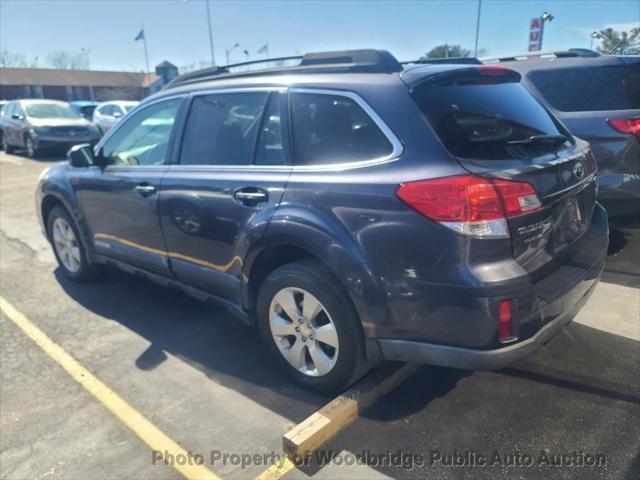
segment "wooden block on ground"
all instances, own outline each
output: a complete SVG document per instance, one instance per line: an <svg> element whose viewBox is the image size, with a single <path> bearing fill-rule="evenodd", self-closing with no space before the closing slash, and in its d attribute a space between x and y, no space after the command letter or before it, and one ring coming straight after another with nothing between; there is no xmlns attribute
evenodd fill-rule
<svg viewBox="0 0 640 480"><path fill-rule="evenodd" d="M283 435L283 450L289 457L293 458L306 455L317 449L358 418L361 413L398 385L419 368L419 364L405 364L398 367L388 365L369 373L346 391Z"/></svg>

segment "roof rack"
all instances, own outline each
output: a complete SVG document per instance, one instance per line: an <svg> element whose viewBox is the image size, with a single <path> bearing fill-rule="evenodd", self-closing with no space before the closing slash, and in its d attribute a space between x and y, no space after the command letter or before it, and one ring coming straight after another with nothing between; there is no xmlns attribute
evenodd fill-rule
<svg viewBox="0 0 640 480"><path fill-rule="evenodd" d="M601 55L597 52L589 49L579 48L573 48L566 50L535 52L530 52L504 57L485 57L481 59L482 63L490 63L514 61L521 61L538 58L573 58L580 57L584 58L593 57L598 57Z"/></svg>
<svg viewBox="0 0 640 480"><path fill-rule="evenodd" d="M268 74L349 72L350 73L390 73L402 71L402 66L392 54L385 50L362 49L358 50L332 51L308 53L303 56L291 56L244 62L222 66L216 66L180 75L164 87L165 89L203 81L252 76ZM265 64L276 64L277 67L253 69L251 67ZM291 65L284 64L298 59L299 63Z"/></svg>
<svg viewBox="0 0 640 480"><path fill-rule="evenodd" d="M477 64L483 64L478 58L472 57L447 57L445 58L421 58L417 60L400 62L402 65L413 64Z"/></svg>

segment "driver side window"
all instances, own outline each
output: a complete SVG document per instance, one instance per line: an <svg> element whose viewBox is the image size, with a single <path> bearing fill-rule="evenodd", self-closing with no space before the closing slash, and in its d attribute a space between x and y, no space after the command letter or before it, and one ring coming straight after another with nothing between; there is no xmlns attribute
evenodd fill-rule
<svg viewBox="0 0 640 480"><path fill-rule="evenodd" d="M108 161L110 165L122 166L143 165L143 166L164 164L166 157L168 144L175 119L182 100L178 98L159 102L141 110L122 123L102 147L102 154Z"/></svg>

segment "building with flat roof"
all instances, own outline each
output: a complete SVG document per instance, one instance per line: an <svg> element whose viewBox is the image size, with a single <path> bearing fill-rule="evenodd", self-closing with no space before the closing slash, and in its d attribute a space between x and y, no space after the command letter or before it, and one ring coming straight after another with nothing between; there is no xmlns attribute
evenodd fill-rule
<svg viewBox="0 0 640 480"><path fill-rule="evenodd" d="M178 75L178 68L165 60L156 67L156 73L150 73L56 69L22 68L0 68L0 100L10 100L22 98L42 98L68 101L81 100L103 101L112 100L139 100L159 90L163 86Z"/></svg>

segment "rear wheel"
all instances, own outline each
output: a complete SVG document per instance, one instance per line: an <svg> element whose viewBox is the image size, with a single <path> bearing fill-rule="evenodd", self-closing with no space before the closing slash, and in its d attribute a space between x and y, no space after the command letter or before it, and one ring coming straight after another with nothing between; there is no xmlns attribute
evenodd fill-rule
<svg viewBox="0 0 640 480"><path fill-rule="evenodd" d="M62 270L66 276L75 280L89 280L95 278L97 271L97 266L90 263L87 256L84 246L80 240L80 236L75 223L66 211L61 207L54 207L48 215L47 226L48 235L54 251L57 260Z"/></svg>
<svg viewBox="0 0 640 480"><path fill-rule="evenodd" d="M14 147L13 147L9 145L5 134L3 132L2 137L2 147L4 151L8 154L10 154L14 152Z"/></svg>
<svg viewBox="0 0 640 480"><path fill-rule="evenodd" d="M262 339L281 367L300 385L326 393L334 393L342 390L366 371L366 366L360 321L346 293L331 274L318 262L306 260L286 265L275 270L268 276L261 288L257 305L257 318Z"/></svg>

